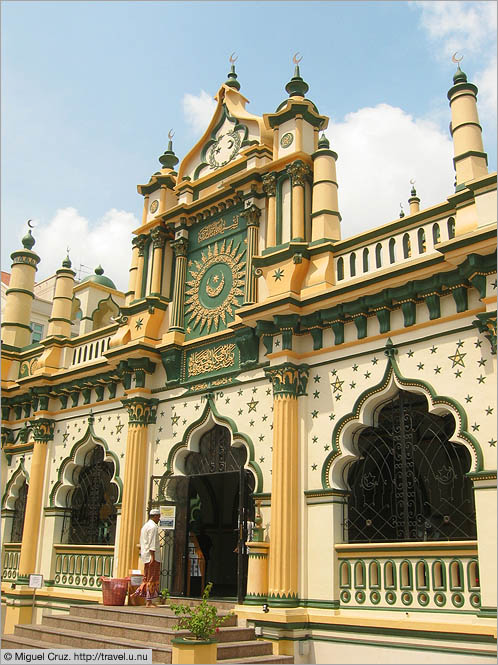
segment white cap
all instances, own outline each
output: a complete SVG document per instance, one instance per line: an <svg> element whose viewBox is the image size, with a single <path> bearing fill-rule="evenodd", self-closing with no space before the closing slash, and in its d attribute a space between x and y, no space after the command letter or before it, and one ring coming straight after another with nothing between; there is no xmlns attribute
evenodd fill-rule
<svg viewBox="0 0 498 665"><path fill-rule="evenodd" d="M160 515L160 510L157 508L153 508L155 509L150 510L149 515Z"/></svg>

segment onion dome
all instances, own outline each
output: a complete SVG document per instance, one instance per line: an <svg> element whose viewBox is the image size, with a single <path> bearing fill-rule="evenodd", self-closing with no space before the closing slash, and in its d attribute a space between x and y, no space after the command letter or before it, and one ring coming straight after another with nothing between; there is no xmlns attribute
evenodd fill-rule
<svg viewBox="0 0 498 665"><path fill-rule="evenodd" d="M240 84L237 79L237 75L235 71L235 66L232 62L230 74L229 72L228 76L227 81L225 81L225 85L232 88L236 89L237 91L240 90Z"/></svg>
<svg viewBox="0 0 498 665"><path fill-rule="evenodd" d="M103 275L104 271L100 264L93 272L96 274L85 277L80 283L91 282L105 286L109 288L116 289L116 287L112 280L107 277Z"/></svg>
<svg viewBox="0 0 498 665"><path fill-rule="evenodd" d="M461 69L459 64L458 64L456 73L454 74L453 79L454 84L462 83L466 83L467 81L467 76Z"/></svg>
<svg viewBox="0 0 498 665"><path fill-rule="evenodd" d="M62 266L65 268L71 268L72 264L68 254L62 262Z"/></svg>
<svg viewBox="0 0 498 665"><path fill-rule="evenodd" d="M28 250L31 251L33 246L35 245L35 240L32 235L31 230L32 229L29 229L27 234L23 237L21 242L22 242L23 247Z"/></svg>
<svg viewBox="0 0 498 665"><path fill-rule="evenodd" d="M330 148L330 144L328 139L327 138L323 132L318 142L318 149L328 149Z"/></svg>

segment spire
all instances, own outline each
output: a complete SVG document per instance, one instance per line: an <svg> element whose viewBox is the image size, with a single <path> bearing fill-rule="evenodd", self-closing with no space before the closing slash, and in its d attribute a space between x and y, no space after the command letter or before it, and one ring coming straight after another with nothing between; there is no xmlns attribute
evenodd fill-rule
<svg viewBox="0 0 498 665"><path fill-rule="evenodd" d="M410 208L409 215L419 212L420 208L419 203L420 205L420 199L417 194L415 187L415 180L411 178L410 182L411 186L411 192L410 190L411 195L408 201Z"/></svg>
<svg viewBox="0 0 498 665"><path fill-rule="evenodd" d="M402 218L405 216L405 215L402 204L400 202L400 210L399 217Z"/></svg>
<svg viewBox="0 0 498 665"><path fill-rule="evenodd" d="M173 150L172 143L172 139L174 135L171 129L168 134L168 148L159 158L160 163L161 163L163 168L167 168L173 170L174 166L180 161Z"/></svg>
<svg viewBox="0 0 498 665"><path fill-rule="evenodd" d="M329 141L324 133L323 132L318 142L318 149L329 149L330 145Z"/></svg>
<svg viewBox="0 0 498 665"><path fill-rule="evenodd" d="M30 227L27 234L23 237L21 242L22 242L23 247L28 250L31 251L33 247L35 244L35 240L31 233L31 229ZM29 225L29 223L30 219L28 223Z"/></svg>
<svg viewBox="0 0 498 665"><path fill-rule="evenodd" d="M235 71L235 61L239 58L234 58L235 52L230 55L229 60L231 64L231 70L225 83L226 86L236 89L237 91L240 90L240 84L237 79L237 75Z"/></svg>
<svg viewBox="0 0 498 665"><path fill-rule="evenodd" d="M69 246L67 249L67 254L65 258L62 262L63 269L64 268L71 268L72 264L72 263L69 257Z"/></svg>
<svg viewBox="0 0 498 665"><path fill-rule="evenodd" d="M308 84L301 78L299 64L303 57L297 59L298 53L293 55L293 61L295 64L295 68L294 75L284 88L288 93L290 97L297 96L304 97L307 92L309 88Z"/></svg>

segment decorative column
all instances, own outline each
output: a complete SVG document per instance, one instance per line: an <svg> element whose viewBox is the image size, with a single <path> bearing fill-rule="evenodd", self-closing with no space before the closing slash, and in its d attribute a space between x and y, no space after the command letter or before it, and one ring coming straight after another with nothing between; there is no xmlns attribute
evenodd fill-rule
<svg viewBox="0 0 498 665"><path fill-rule="evenodd" d="M336 169L337 153L330 149L330 144L324 133L317 143L317 150L312 154L313 166L312 213L312 241L328 239L333 240L340 240L341 236L340 226L341 216L339 212L338 197L338 187Z"/></svg>
<svg viewBox="0 0 498 665"><path fill-rule="evenodd" d="M184 308L185 288L187 261L188 238L186 230L182 230L183 236L179 236L171 245L175 254L175 274L170 329L184 332Z"/></svg>
<svg viewBox="0 0 498 665"><path fill-rule="evenodd" d="M36 564L43 499L43 491L46 472L46 463L48 442L53 440L55 421L47 418L40 418L30 421L34 441L30 473L29 488L26 505L24 527L18 573L18 578L27 578L29 574L36 573Z"/></svg>
<svg viewBox="0 0 498 665"><path fill-rule="evenodd" d="M298 469L298 397L305 394L308 380L309 367L305 365L296 366L292 362L264 370L266 375L272 383L274 399L272 477L271 508L271 527L269 567L268 598L269 605L294 607L298 605L299 530L298 523L299 474Z"/></svg>
<svg viewBox="0 0 498 665"><path fill-rule="evenodd" d="M129 271L129 283L128 290L126 294L126 305L130 304L130 303L135 297L135 288L137 276L138 264L138 256L139 250L137 242L139 237L135 237L132 241L132 258L131 265Z"/></svg>
<svg viewBox="0 0 498 665"><path fill-rule="evenodd" d="M262 176L263 185L263 189L268 199L268 209L266 235L266 248L273 247L276 245L276 187L277 179L275 173L267 173Z"/></svg>
<svg viewBox="0 0 498 665"><path fill-rule="evenodd" d="M256 292L257 282L253 267L253 258L258 252L258 241L259 219L261 212L255 205L251 205L244 213L247 220L247 244L246 267L246 278L244 304L252 304L257 301Z"/></svg>
<svg viewBox="0 0 498 665"><path fill-rule="evenodd" d="M287 166L287 172L290 176L292 188L292 230L291 234L292 240L301 241L305 241L305 215L304 190L307 177L311 175L311 170L304 162L298 160Z"/></svg>
<svg viewBox="0 0 498 665"><path fill-rule="evenodd" d="M30 230L22 239L23 249L11 253L12 262L10 283L6 293L5 307L1 324L2 334L2 343L21 348L31 343L31 328L30 324L32 307L34 296L33 291L35 279L35 275L40 258L32 251L35 241Z"/></svg>
<svg viewBox="0 0 498 665"><path fill-rule="evenodd" d="M129 421L125 458L126 462L125 467L122 507L118 548L117 578L125 578L131 569L136 569L138 565L138 552L137 545L140 539L140 533L146 508L146 498L145 494L146 484L147 442L148 425L156 423L156 416L158 400L138 396L121 400L123 405L128 409Z"/></svg>
<svg viewBox="0 0 498 665"><path fill-rule="evenodd" d="M55 335L60 337L71 338L71 322L72 303L75 273L71 268L71 262L68 255L62 263L63 267L56 271L55 293L53 298L51 315L49 319L48 326L47 337Z"/></svg>
<svg viewBox="0 0 498 665"><path fill-rule="evenodd" d="M136 274L134 293L134 299L136 300L141 298L142 288L143 284L144 270L144 264L145 250L148 238L145 234L141 234L134 239L133 243L138 249L138 256Z"/></svg>
<svg viewBox="0 0 498 665"><path fill-rule="evenodd" d="M417 195L416 189L412 183L411 195L408 201L410 207L409 214L415 214L420 211L420 199Z"/></svg>
<svg viewBox="0 0 498 665"><path fill-rule="evenodd" d="M153 249L152 274L150 294L160 296L161 294L161 288L162 272L164 247L166 239L166 233L164 227L156 227L152 229L151 233Z"/></svg>

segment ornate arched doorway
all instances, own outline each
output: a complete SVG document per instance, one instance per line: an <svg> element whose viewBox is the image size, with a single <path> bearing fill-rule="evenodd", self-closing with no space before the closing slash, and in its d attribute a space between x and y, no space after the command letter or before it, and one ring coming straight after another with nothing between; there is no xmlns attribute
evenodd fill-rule
<svg viewBox="0 0 498 665"><path fill-rule="evenodd" d="M254 501L252 497L255 485L253 473L244 468L247 458L247 449L243 446L231 445L231 437L228 429L217 424L201 436L197 451L188 451L182 461L184 475L173 475L152 479L151 505L165 505L174 506L175 515L174 528L162 531L162 586L167 586L174 595L200 595L202 579L213 582L212 596L223 597L236 597L241 603L245 595L247 578L247 555L245 543L248 537L248 522L254 521ZM189 542L196 541L204 558L204 575L191 575L192 570L189 564Z"/></svg>

